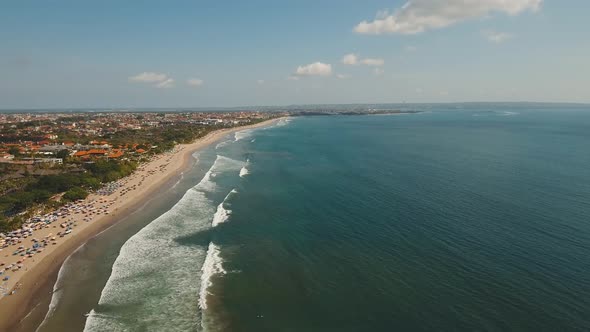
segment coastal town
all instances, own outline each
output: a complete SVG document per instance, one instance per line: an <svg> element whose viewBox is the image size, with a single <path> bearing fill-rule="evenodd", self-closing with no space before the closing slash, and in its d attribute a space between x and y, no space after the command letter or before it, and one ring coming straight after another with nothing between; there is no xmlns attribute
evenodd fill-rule
<svg viewBox="0 0 590 332"><path fill-rule="evenodd" d="M135 112L98 113L83 112L79 113L34 113L0 114L0 296L16 295L24 286L19 280L29 268L62 242L94 223L111 222L119 211L128 209L133 197L160 183L171 170L180 167L183 161L181 157L195 140L205 142L218 138L220 133L256 124L287 115L283 112Z"/></svg>
<svg viewBox="0 0 590 332"><path fill-rule="evenodd" d="M61 164L66 157L78 157L83 160L88 160L94 157L122 158L148 152L153 146L137 147L141 144L134 142L121 142L122 133L142 132L153 136L179 125L188 125L203 131L213 128L224 128L249 124L275 116L276 113L247 111L249 112L163 112L155 113L147 112L53 113L30 113L0 114L0 162L15 164L38 164L42 163ZM151 144L147 141L142 143Z"/></svg>

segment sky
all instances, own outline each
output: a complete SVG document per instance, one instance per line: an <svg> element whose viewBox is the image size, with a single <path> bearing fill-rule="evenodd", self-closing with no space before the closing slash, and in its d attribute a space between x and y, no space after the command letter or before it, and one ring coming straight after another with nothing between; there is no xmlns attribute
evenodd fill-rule
<svg viewBox="0 0 590 332"><path fill-rule="evenodd" d="M0 0L0 109L39 108L227 107L263 105L491 101L590 102L590 2L586 0L353 0L241 1L119 1Z"/></svg>

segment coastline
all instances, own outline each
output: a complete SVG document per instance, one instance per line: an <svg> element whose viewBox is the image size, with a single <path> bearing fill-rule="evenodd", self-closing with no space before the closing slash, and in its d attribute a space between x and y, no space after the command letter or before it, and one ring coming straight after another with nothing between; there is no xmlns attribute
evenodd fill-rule
<svg viewBox="0 0 590 332"><path fill-rule="evenodd" d="M10 289L19 282L22 286L16 294L0 298L0 331L12 331L18 328L21 321L39 305L42 305L39 295L53 292L53 287L63 262L74 252L89 240L120 221L131 215L144 205L146 200L155 193L160 191L174 181L170 181L192 166L194 162L192 155L196 152L205 148L227 135L238 131L267 126L277 122L282 118L277 118L250 125L217 130L191 143L178 145L173 152L159 155L151 161L141 166L139 170L124 179L126 185L115 192L114 196L133 188L133 193L127 191L127 195L121 195L114 201L112 214L104 214L99 216L91 222L78 221L79 225L74 229L74 233L60 241L57 245L50 247L31 262L27 262L27 269L14 276L10 282ZM87 198L86 202L110 199L111 197L98 196L93 194ZM49 228L40 232L47 233L53 229ZM46 307L43 312L48 312ZM84 217L80 215L78 219Z"/></svg>

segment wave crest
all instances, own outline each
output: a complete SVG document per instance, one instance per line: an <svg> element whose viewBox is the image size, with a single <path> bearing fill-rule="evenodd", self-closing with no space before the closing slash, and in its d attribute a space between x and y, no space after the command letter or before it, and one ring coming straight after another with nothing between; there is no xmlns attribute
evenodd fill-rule
<svg viewBox="0 0 590 332"><path fill-rule="evenodd" d="M223 261L220 255L220 248L212 242L209 245L205 261L201 269L202 272L201 277L201 285L199 293L199 307L204 310L207 309L207 295L211 294L209 291L210 286L212 286L212 282L211 278L217 274L225 274L226 272L223 268Z"/></svg>
<svg viewBox="0 0 590 332"><path fill-rule="evenodd" d="M227 221L230 216L232 211L225 208L224 206L231 195L238 193L236 189L233 189L218 206L212 221L212 227L216 227L218 225Z"/></svg>

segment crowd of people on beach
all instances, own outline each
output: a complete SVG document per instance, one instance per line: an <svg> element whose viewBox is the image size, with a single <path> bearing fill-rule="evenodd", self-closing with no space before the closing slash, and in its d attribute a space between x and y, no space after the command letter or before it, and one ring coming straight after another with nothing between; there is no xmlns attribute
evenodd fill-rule
<svg viewBox="0 0 590 332"><path fill-rule="evenodd" d="M116 199L99 198L88 201L82 200L67 204L57 210L47 214L32 217L26 221L22 228L5 234L0 233L0 253L9 252L4 255L4 258L11 256L18 256L19 259L15 262L10 264L4 263L0 256L0 277L4 283L10 279L9 272L15 272L25 268L25 261L33 258L36 254L41 253L50 245L57 245L59 239L71 234L74 228L78 226L78 221L90 222L98 216L111 214L109 208L115 203ZM35 232L50 228L55 228L55 233L51 232L41 238L35 237ZM6 294L7 290L0 284L0 292Z"/></svg>

